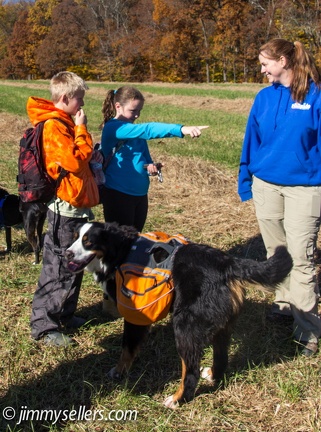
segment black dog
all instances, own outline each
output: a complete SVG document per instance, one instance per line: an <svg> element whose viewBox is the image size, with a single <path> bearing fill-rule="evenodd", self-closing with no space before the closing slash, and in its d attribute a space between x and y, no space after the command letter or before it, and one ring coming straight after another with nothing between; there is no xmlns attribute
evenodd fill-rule
<svg viewBox="0 0 321 432"><path fill-rule="evenodd" d="M12 238L11 227L22 223L22 216L19 210L19 198L17 195L11 194L6 190L0 187L0 228L5 228L6 243L6 247L5 252L10 252L12 248Z"/></svg>
<svg viewBox="0 0 321 432"><path fill-rule="evenodd" d="M39 264L40 260L40 254L42 247L42 234L44 225L46 218L48 208L46 204L41 202L24 202L20 200L19 207L20 211L22 215L24 228L27 238L32 247L34 254L35 259L34 264Z"/></svg>
<svg viewBox="0 0 321 432"><path fill-rule="evenodd" d="M204 348L212 344L215 355L212 367L203 369L202 377L212 381L218 381L222 379L228 363L228 350L232 324L242 307L244 295L244 282L258 283L273 292L276 285L286 277L292 268L292 259L286 248L282 246L277 248L274 255L264 262L259 262L249 259L238 259L210 246L191 243L178 248L173 261L172 274L175 290L174 300L172 306L172 319L177 350L182 360L182 378L180 386L176 393L165 400L164 405L170 408L176 408L179 404L193 399L200 374L200 363ZM103 224L97 223L86 223L79 232L79 237L66 252L70 270L74 272L82 271L86 267L88 271L95 273L99 280L108 278L119 264L124 263L132 245L139 235L134 228L110 223ZM111 370L109 374L112 378L120 378L123 372L128 371L149 327L134 325L124 321L123 348L121 357L116 367Z"/></svg>

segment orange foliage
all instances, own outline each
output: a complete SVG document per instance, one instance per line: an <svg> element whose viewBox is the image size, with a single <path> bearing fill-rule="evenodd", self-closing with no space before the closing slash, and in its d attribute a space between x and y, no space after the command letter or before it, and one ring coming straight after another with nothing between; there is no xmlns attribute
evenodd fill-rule
<svg viewBox="0 0 321 432"><path fill-rule="evenodd" d="M257 81L261 79L257 66L257 48L268 39L276 36L301 40L318 59L320 55L321 40L319 36L321 28L319 4L312 0L304 2L295 2L291 0L258 0L254 2L246 0L136 0L117 1L103 0L40 0L30 3L21 0L13 4L0 3L0 77L5 78L49 77L58 70L69 68L75 70L86 78L123 81L143 81L154 80L175 82L232 81Z"/></svg>

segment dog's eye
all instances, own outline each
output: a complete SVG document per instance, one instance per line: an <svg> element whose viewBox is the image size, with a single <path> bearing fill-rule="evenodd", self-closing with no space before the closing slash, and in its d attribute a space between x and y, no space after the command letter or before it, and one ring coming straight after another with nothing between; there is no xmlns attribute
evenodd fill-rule
<svg viewBox="0 0 321 432"><path fill-rule="evenodd" d="M73 240L76 241L79 237L79 233L78 232L74 232L73 236Z"/></svg>
<svg viewBox="0 0 321 432"><path fill-rule="evenodd" d="M84 248L89 249L92 245L92 244L89 239L87 235L84 235L82 239L82 241Z"/></svg>

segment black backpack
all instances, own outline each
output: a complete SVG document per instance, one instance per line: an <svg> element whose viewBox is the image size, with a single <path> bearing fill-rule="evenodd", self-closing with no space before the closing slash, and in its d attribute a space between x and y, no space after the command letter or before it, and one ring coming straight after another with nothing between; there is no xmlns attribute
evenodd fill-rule
<svg viewBox="0 0 321 432"><path fill-rule="evenodd" d="M18 164L18 173L17 177L18 187L18 191L20 198L23 202L41 202L48 203L55 195L61 180L69 173L65 169L61 169L58 179L54 180L46 171L43 163L42 150L42 140L44 121L39 123L34 127L26 129L20 141ZM65 124L59 119L54 119L60 121Z"/></svg>

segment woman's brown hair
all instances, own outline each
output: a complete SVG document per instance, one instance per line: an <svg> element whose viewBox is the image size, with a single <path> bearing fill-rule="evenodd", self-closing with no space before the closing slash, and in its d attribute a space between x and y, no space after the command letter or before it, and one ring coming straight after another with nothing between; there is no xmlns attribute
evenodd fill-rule
<svg viewBox="0 0 321 432"><path fill-rule="evenodd" d="M292 70L293 74L293 78L290 87L291 93L293 100L302 103L309 89L309 81L312 80L320 89L320 84L321 78L320 73L314 59L301 42L297 41L293 43L283 39L273 39L259 48L259 53L272 60L279 60L282 56L286 58L286 67Z"/></svg>

